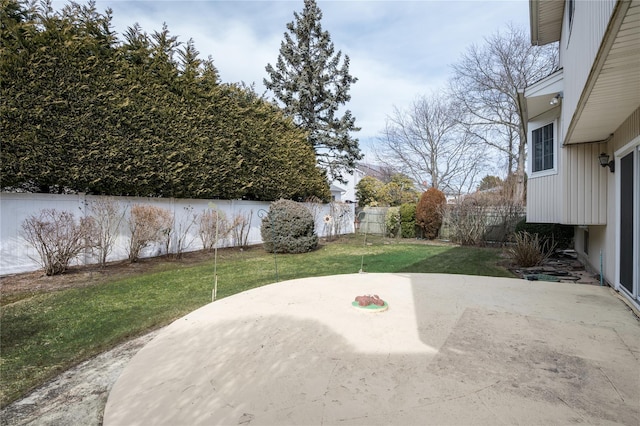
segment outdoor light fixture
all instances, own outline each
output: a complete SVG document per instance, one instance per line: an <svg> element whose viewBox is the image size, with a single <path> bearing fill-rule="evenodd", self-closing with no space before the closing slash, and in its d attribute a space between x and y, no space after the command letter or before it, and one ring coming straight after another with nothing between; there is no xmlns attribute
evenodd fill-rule
<svg viewBox="0 0 640 426"><path fill-rule="evenodd" d="M552 99L551 98L550 105L557 105L562 97L562 92L558 92Z"/></svg>
<svg viewBox="0 0 640 426"><path fill-rule="evenodd" d="M600 154L598 158L601 166L603 167L607 167L608 166L610 170L610 172L614 173L614 166L615 164L613 160L609 161L610 157L609 155L604 152Z"/></svg>

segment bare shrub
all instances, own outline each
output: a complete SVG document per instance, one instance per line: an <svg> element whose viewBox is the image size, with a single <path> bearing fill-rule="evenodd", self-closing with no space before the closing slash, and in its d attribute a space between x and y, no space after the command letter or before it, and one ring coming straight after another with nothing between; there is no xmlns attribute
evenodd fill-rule
<svg viewBox="0 0 640 426"><path fill-rule="evenodd" d="M89 203L89 209L95 226L94 231L91 237L92 243L92 249L97 252L98 263L103 266L106 264L107 258L113 249L118 233L119 226L124 218L125 211L120 206L118 202L112 199L103 198Z"/></svg>
<svg viewBox="0 0 640 426"><path fill-rule="evenodd" d="M130 262L136 262L139 258L141 250L153 242L161 243L166 241L171 232L173 217L169 210L154 206L144 205L132 205L129 221L129 229L131 233L129 248L128 258Z"/></svg>
<svg viewBox="0 0 640 426"><path fill-rule="evenodd" d="M543 242L537 234L531 234L527 232L520 232L515 234L514 239L514 244L507 250L513 259L514 263L522 267L528 267L540 265L555 252L556 243L548 240Z"/></svg>
<svg viewBox="0 0 640 426"><path fill-rule="evenodd" d="M486 241L503 242L510 240L517 224L525 213L522 204L505 197L502 193L477 193L459 199L452 205L445 206L446 225L449 231L449 238L456 243L463 245L483 245Z"/></svg>
<svg viewBox="0 0 640 426"><path fill-rule="evenodd" d="M233 237L235 247L246 247L248 244L248 240L250 229L250 225L252 220L253 210L248 213L237 213L234 217L230 227Z"/></svg>
<svg viewBox="0 0 640 426"><path fill-rule="evenodd" d="M184 252L193 242L195 238L190 232L193 226L197 223L199 214L194 213L194 208L191 206L187 206L183 208L186 213L176 220L175 215L173 218L173 224L172 228L175 234L173 251L176 258L181 258Z"/></svg>
<svg viewBox="0 0 640 426"><path fill-rule="evenodd" d="M73 214L67 211L60 211L53 209L43 209L36 215L31 215L21 225L25 240L37 250L39 261L48 276L62 273L68 269L69 263L91 244L89 237L93 232L94 223L91 218L82 218L77 222Z"/></svg>
<svg viewBox="0 0 640 426"><path fill-rule="evenodd" d="M486 221L488 207L485 203L479 202L473 199L463 199L448 208L447 218L450 229L450 238L452 241L462 245L477 245L481 244L487 226Z"/></svg>
<svg viewBox="0 0 640 426"><path fill-rule="evenodd" d="M323 204L324 204L320 198L313 196L306 199L303 204L307 207L313 218L315 224L317 224L322 212L323 208Z"/></svg>
<svg viewBox="0 0 640 426"><path fill-rule="evenodd" d="M329 204L329 215L324 217L325 229L325 236L329 241L344 233L344 231L354 219L350 205L342 202L338 202L334 201Z"/></svg>
<svg viewBox="0 0 640 426"><path fill-rule="evenodd" d="M525 215L525 210L524 206L521 202L502 197L503 202L502 202L494 206L494 216L495 220L485 234L485 239L489 239L493 241L504 242L511 240L518 224L523 218Z"/></svg>
<svg viewBox="0 0 640 426"><path fill-rule="evenodd" d="M224 212L219 212L216 210L208 210L201 214L198 221L198 232L204 249L208 251L212 251L219 240L227 237L231 230L229 223L226 218Z"/></svg>

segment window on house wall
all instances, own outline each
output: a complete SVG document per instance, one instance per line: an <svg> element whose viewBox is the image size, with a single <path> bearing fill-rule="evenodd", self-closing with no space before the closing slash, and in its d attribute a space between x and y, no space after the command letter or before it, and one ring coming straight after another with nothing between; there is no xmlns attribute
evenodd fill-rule
<svg viewBox="0 0 640 426"><path fill-rule="evenodd" d="M553 169L554 165L554 129L553 122L543 127L533 130L532 135L532 160L533 164L532 171L537 172Z"/></svg>

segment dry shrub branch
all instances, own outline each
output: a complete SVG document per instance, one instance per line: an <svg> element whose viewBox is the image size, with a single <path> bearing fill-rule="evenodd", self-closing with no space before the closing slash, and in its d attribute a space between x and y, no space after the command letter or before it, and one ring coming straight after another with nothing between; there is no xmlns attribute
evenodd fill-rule
<svg viewBox="0 0 640 426"><path fill-rule="evenodd" d="M224 213L216 210L207 210L199 217L198 224L198 231L204 250L211 251L214 249L218 241L227 237L231 231L231 228Z"/></svg>
<svg viewBox="0 0 640 426"><path fill-rule="evenodd" d="M489 194L477 193L458 200L453 204L444 206L444 217L449 239L461 245L483 245L486 241L505 242L510 240L517 224L523 218L524 212L522 204L500 194Z"/></svg>
<svg viewBox="0 0 640 426"><path fill-rule="evenodd" d="M327 231L326 238L330 241L343 233L344 231L354 219L350 205L342 202L338 202L334 201L329 204L329 219L327 222Z"/></svg>
<svg viewBox="0 0 640 426"><path fill-rule="evenodd" d="M91 235L93 251L97 252L98 263L102 266L106 264L108 256L113 249L118 233L120 225L124 218L125 212L115 200L105 198L89 202L89 209L95 225L93 234Z"/></svg>
<svg viewBox="0 0 640 426"><path fill-rule="evenodd" d="M190 247L196 237L191 232L192 227L198 222L199 217L198 213L194 213L194 208L191 206L187 206L183 208L185 213L181 216L177 218L174 215L173 222L173 228L175 235L173 242L174 245L173 250L176 258L181 258L186 249Z"/></svg>
<svg viewBox="0 0 640 426"><path fill-rule="evenodd" d="M139 258L141 250L152 243L160 243L165 242L171 231L173 220L173 216L169 210L154 206L137 204L132 206L129 221L129 229L131 234L128 257L130 262L136 262Z"/></svg>
<svg viewBox="0 0 640 426"><path fill-rule="evenodd" d="M52 209L43 209L36 215L29 216L22 224L23 235L26 241L37 250L39 259L35 259L43 266L45 273L49 276L62 273L66 271L71 261L79 255L83 250L91 245L90 237L94 232L94 221L90 218L81 218L78 222L71 212Z"/></svg>
<svg viewBox="0 0 640 426"><path fill-rule="evenodd" d="M248 240L250 229L251 221L252 223L253 209L248 213L237 213L233 219L233 221L230 226L233 235L234 245L237 247L248 247Z"/></svg>

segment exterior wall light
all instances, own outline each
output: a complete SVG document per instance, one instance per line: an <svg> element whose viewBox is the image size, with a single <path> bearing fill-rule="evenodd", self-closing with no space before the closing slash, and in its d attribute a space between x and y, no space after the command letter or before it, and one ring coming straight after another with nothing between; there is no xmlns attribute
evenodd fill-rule
<svg viewBox="0 0 640 426"><path fill-rule="evenodd" d="M598 157L600 165L603 167L609 167L611 173L614 173L615 165L614 161L613 160L609 161L611 157L607 154L603 152Z"/></svg>
<svg viewBox="0 0 640 426"><path fill-rule="evenodd" d="M549 104L554 106L558 104L560 100L563 96L563 92L559 92L550 100Z"/></svg>

